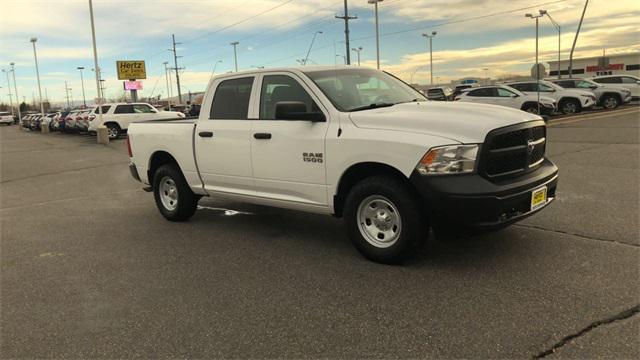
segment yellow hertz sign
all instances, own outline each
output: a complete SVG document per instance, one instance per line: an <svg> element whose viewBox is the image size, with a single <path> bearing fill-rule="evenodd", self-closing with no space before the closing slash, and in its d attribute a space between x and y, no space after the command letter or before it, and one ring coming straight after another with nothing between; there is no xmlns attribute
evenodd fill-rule
<svg viewBox="0 0 640 360"><path fill-rule="evenodd" d="M117 61L117 69L118 79L121 80L142 79L146 79L145 61Z"/></svg>

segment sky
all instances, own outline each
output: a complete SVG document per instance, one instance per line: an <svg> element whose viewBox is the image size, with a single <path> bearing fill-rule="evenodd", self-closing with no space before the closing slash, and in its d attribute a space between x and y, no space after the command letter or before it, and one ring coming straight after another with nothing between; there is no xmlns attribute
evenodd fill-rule
<svg viewBox="0 0 640 360"><path fill-rule="evenodd" d="M146 60L147 76L141 96L167 96L164 61L173 66L171 35L176 35L178 60L182 93L203 91L213 73L224 73L234 70L233 42L238 40L237 54L239 70L260 67L298 66L297 60L304 59L315 36L307 64L329 65L345 63L344 22L334 17L344 13L342 0L93 0L98 55L108 98L122 96L123 86L116 73L116 60ZM528 74L535 61L535 21L525 17L525 13L546 9L561 26L561 57L567 59L585 0L383 0L379 4L380 54L381 68L413 83L427 84L429 80L429 63L428 40L421 34L438 31L433 40L433 81L442 83L468 76L485 77L485 71L493 78L510 74ZM78 66L84 67L84 83L87 102L92 102L96 94L88 0L1 0L0 5L0 68L10 70L9 62L14 62L18 93L29 102L38 92L33 50L30 39L35 36L42 92L54 103L66 102L65 81L76 104L82 103L82 87ZM573 58L601 55L604 48L610 54L640 51L640 0L590 0ZM349 15L358 17L350 22L351 47L361 47L361 66L376 67L374 7L365 0L349 0ZM547 17L539 18L539 54L541 62L557 59L557 31ZM8 103L6 72L0 79L0 102ZM357 54L352 51L352 64L357 64ZM171 86L176 94L175 76Z"/></svg>

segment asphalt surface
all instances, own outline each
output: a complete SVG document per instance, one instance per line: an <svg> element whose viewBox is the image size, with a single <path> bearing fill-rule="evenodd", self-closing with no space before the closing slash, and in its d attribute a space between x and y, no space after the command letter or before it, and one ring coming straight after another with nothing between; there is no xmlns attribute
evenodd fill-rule
<svg viewBox="0 0 640 360"><path fill-rule="evenodd" d="M561 169L557 201L537 215L505 230L473 238L441 240L432 238L424 250L404 266L385 266L366 261L351 247L340 221L331 217L204 199L202 207L188 223L169 223L160 216L150 194L129 176L124 140L97 146L93 138L59 134L41 134L18 130L17 126L0 128L0 358L320 358L529 358L540 356L563 358L640 358L639 202L640 156L640 112L637 108L554 120L549 129L548 155Z"/></svg>

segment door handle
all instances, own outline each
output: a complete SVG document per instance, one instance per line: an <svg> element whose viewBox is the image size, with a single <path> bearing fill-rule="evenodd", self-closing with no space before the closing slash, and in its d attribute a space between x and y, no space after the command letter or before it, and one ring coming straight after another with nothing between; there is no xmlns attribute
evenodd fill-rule
<svg viewBox="0 0 640 360"><path fill-rule="evenodd" d="M203 131L198 133L198 135L201 137L211 137L213 136L213 132L207 131Z"/></svg>
<svg viewBox="0 0 640 360"><path fill-rule="evenodd" d="M254 133L254 135L253 135L255 139L271 139L272 135L271 133Z"/></svg>

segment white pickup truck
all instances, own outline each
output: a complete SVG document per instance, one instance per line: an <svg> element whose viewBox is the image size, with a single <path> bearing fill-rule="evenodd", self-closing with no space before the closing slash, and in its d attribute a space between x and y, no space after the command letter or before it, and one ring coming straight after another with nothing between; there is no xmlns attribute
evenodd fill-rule
<svg viewBox="0 0 640 360"><path fill-rule="evenodd" d="M501 228L539 211L554 200L558 176L558 168L545 157L546 129L544 121L537 115L500 106L454 102L428 102L419 92L386 72L357 67L304 67L249 71L218 76L209 83L198 120L154 121L130 124L128 142L131 175L148 186L162 215L170 221L184 221L194 214L202 196L224 197L247 202L338 216L345 219L348 234L356 248L370 260L387 263L400 262L426 240L430 225L437 231L463 228L488 230Z"/></svg>

